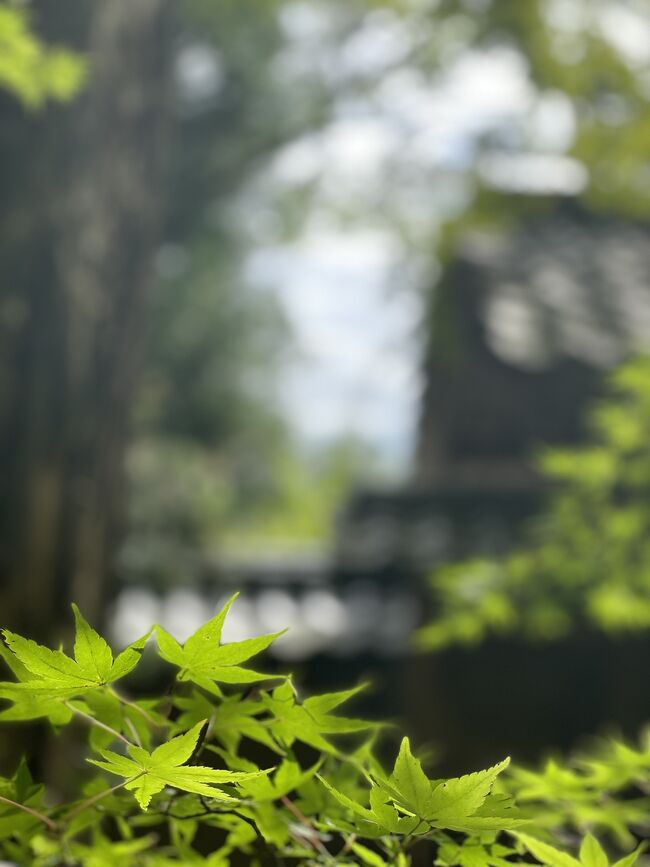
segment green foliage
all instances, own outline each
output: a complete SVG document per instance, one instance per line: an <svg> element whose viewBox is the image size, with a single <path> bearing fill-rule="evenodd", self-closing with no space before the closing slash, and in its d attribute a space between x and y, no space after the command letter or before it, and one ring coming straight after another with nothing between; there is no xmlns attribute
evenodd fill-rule
<svg viewBox="0 0 650 867"><path fill-rule="evenodd" d="M272 489L241 516L235 516L225 540L236 550L262 541L266 545L290 541L321 542L329 539L335 514L362 477L381 477L380 463L370 445L351 435L338 438L317 452L298 449L296 444L277 454L273 469L277 478Z"/></svg>
<svg viewBox="0 0 650 867"><path fill-rule="evenodd" d="M586 836L576 859L559 842L568 825L582 831L594 826L615 839L618 845L630 849L636 813L617 814L599 797L603 793L618 807L626 808L620 792L647 785L650 754L648 742L639 751L614 743L557 781L546 767L541 773L508 769L508 759L488 769L453 779L430 779L404 737L391 772L385 771L373 750L381 727L363 720L341 716L335 711L358 693L358 688L301 699L288 676L270 678L240 666L279 637L274 635L223 644L222 627L233 600L181 645L159 626L115 656L109 646L74 607L76 626L73 656L42 646L5 629L1 656L16 679L0 684L0 696L8 705L1 717L15 721L47 718L58 730L76 720L89 726L84 764L76 768L81 791L71 802L61 802L33 780L23 759L10 779L0 778L0 857L13 864L41 867L68 865L155 867L177 864L227 865L232 857L252 863L300 861L306 864L408 867L413 846L430 846L441 867L508 867L523 849L550 867L609 867L609 858L593 837ZM125 697L114 684L132 672L154 630L160 657L175 671L170 688L159 697L143 700ZM639 849L613 866L632 867ZM525 813L515 806L514 796L536 808ZM573 810L566 808L564 787L571 786ZM261 765L251 760L251 746Z"/></svg>
<svg viewBox="0 0 650 867"><path fill-rule="evenodd" d="M268 647L282 632L247 640L222 645L220 641L223 624L229 608L236 597L232 597L221 612L189 638L183 647L160 626L156 626L156 633L160 655L163 659L179 668L179 680L190 680L207 691L221 696L221 690L215 685L219 683L241 684L267 680L272 676L241 667L239 663L244 662Z"/></svg>
<svg viewBox="0 0 650 867"><path fill-rule="evenodd" d="M437 613L435 621L420 632L420 645L433 650L451 643L475 643L490 634L521 633L534 639L556 639L577 628L600 628L612 633L630 630L644 630L650 626L650 452L646 435L650 427L650 358L640 358L626 364L611 377L611 396L596 406L591 419L593 435L590 444L572 449L550 449L541 457L541 470L553 484L553 492L543 513L531 523L524 544L503 560L477 560L441 568L431 577Z"/></svg>
<svg viewBox="0 0 650 867"><path fill-rule="evenodd" d="M79 90L85 75L85 65L82 59L71 51L59 48L49 48L39 41L30 28L29 16L24 8L0 4L0 86L10 91L28 108L37 108L48 99L68 100Z"/></svg>
<svg viewBox="0 0 650 867"><path fill-rule="evenodd" d="M530 0L524 3L485 3L480 6L459 4L453 0L433 4L441 32L445 25L457 25L452 30L456 56L470 47L476 50L502 44L514 48L525 62L540 97L563 94L575 119L576 130L567 150L588 168L589 179L583 198L588 207L643 219L647 217L650 201L647 188L642 181L650 124L646 108L644 65L620 31L624 20L631 31L644 25L646 9L638 0L620 0L615 7L594 4L588 0L573 0L571 17L558 12L559 7L544 0ZM524 136L523 141L530 147L530 139ZM458 39L457 32L463 33L465 38Z"/></svg>
<svg viewBox="0 0 650 867"><path fill-rule="evenodd" d="M187 732L160 745L151 754L142 748L131 744L127 745L128 758L110 751L100 751L105 761L91 760L93 764L111 774L125 778L124 788L135 792L135 797L142 808L146 809L154 795L162 791L166 786L220 800L233 801L230 797L213 786L232 784L258 776L263 772L248 773L224 771L202 766L184 766L196 750L198 742L207 724L206 720L200 722Z"/></svg>
<svg viewBox="0 0 650 867"><path fill-rule="evenodd" d="M608 837L617 848L623 852L633 847L638 839L647 837L650 832L650 799L648 795L648 781L650 773L650 732L645 731L637 747L615 739L598 742L589 752L580 754L563 763L549 758L539 771L512 766L503 784L505 791L516 798L519 805L535 817L536 833L548 840L551 833L555 838L593 831Z"/></svg>

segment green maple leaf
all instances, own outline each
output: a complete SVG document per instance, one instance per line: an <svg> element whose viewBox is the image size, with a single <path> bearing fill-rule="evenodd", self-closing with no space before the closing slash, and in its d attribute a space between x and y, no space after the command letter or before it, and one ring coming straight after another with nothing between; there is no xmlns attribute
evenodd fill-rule
<svg viewBox="0 0 650 867"><path fill-rule="evenodd" d="M550 844L524 833L517 832L513 834L537 860L547 867L609 867L609 859L598 841L591 834L587 834L584 838L581 845L578 859ZM635 851L615 862L611 867L632 867L645 849L645 844L641 844Z"/></svg>
<svg viewBox="0 0 650 867"><path fill-rule="evenodd" d="M334 787L323 777L319 775L318 779L332 796L352 813L366 822L376 825L382 826L376 814L370 809L364 806L354 799Z"/></svg>
<svg viewBox="0 0 650 867"><path fill-rule="evenodd" d="M422 769L420 762L411 754L409 738L404 737L401 743L400 750L395 763L393 771L388 781L392 790L399 794L398 800L410 811L419 816L423 816L429 811L429 805L432 795L432 786Z"/></svg>
<svg viewBox="0 0 650 867"><path fill-rule="evenodd" d="M72 607L75 615L76 631L74 649L75 660L85 675L91 678L99 685L110 684L128 675L138 663L150 634L150 630L126 648L114 659L112 651L107 643L83 618L77 606L73 603Z"/></svg>
<svg viewBox="0 0 650 867"><path fill-rule="evenodd" d="M259 702L242 698L238 695L226 696L218 705L213 703L202 693L195 691L190 696L174 698L174 704L181 712L174 722L174 729L185 731L201 719L213 717L213 735L232 753L236 753L241 739L246 737L263 744L276 752L280 751L270 733L269 727L257 719L258 715L266 713L266 708Z"/></svg>
<svg viewBox="0 0 650 867"><path fill-rule="evenodd" d="M431 796L426 806L426 818L434 824L445 827L454 827L449 822L474 815L484 803L497 777L508 765L510 760L506 759L493 767L457 778L453 778L439 783L432 788Z"/></svg>
<svg viewBox="0 0 650 867"><path fill-rule="evenodd" d="M13 706L0 714L3 720L24 720L47 715L54 724L64 724L70 720L70 711L60 703L112 683L129 673L137 664L148 638L149 632L121 652L115 660L108 644L84 619L77 606L73 604L76 627L73 659L62 651L47 648L6 629L2 632L6 646L2 646L2 656L19 681L15 683L0 682L0 697L13 701Z"/></svg>
<svg viewBox="0 0 650 867"><path fill-rule="evenodd" d="M322 735L331 734L344 734L379 728L378 724L358 719L350 719L329 714L327 710L337 706L359 691L362 687L338 693L332 693L308 698L302 704L297 701L297 696L291 681L287 680L270 694L263 694L261 700L270 712L274 720L271 729L275 738L286 747L291 747L296 739L321 751L338 756L338 750Z"/></svg>
<svg viewBox="0 0 650 867"><path fill-rule="evenodd" d="M444 821L445 827L452 830L479 834L503 830L513 830L529 823L530 819L517 810L512 799L506 796L488 794L485 801L473 814L465 816L451 816ZM436 821L431 824L438 824Z"/></svg>
<svg viewBox="0 0 650 867"><path fill-rule="evenodd" d="M378 854L359 843L353 842L351 846L352 851L359 857L362 863L368 865L368 867L388 867L388 863Z"/></svg>
<svg viewBox="0 0 650 867"><path fill-rule="evenodd" d="M97 679L87 672L73 659L69 657L61 650L52 650L14 633L4 628L3 635L9 649L29 673L30 677L26 682L38 681L34 686L38 689L44 689L46 684L54 692L59 691L63 693L94 687L97 683Z"/></svg>
<svg viewBox="0 0 650 867"><path fill-rule="evenodd" d="M386 802L387 796L376 787L370 790L370 808L358 802L357 793L347 794L334 786L322 776L317 777L333 798L345 808L347 818L343 821L339 818L335 819L332 809L328 807L326 812L328 824L334 822L342 830L351 831L368 838L376 838L390 834L411 835L420 825L425 831L429 828L417 817L400 815L393 805Z"/></svg>
<svg viewBox="0 0 650 867"><path fill-rule="evenodd" d="M609 867L609 860L605 852L596 838L591 834L587 834L583 840L580 849L580 860L584 867Z"/></svg>
<svg viewBox="0 0 650 867"><path fill-rule="evenodd" d="M516 854L514 849L498 844L482 842L480 838L473 837L458 843L447 838L438 851L435 864L441 867L453 867L457 865L461 867L513 867L513 863L505 857Z"/></svg>
<svg viewBox="0 0 650 867"><path fill-rule="evenodd" d="M104 683L108 682L113 664L113 654L107 642L92 629L82 616L77 606L73 604L72 606L75 618L76 631L74 647L75 660L80 669L99 683Z"/></svg>
<svg viewBox="0 0 650 867"><path fill-rule="evenodd" d="M294 758L285 758L272 775L259 776L249 781L242 783L242 791L250 798L257 802L277 800L297 789L313 778L322 764L322 760L304 770ZM257 770L251 762L240 757L235 757L220 749L213 746L207 748L219 754L234 770Z"/></svg>
<svg viewBox="0 0 650 867"><path fill-rule="evenodd" d="M238 684L252 683L283 676L265 674L240 666L245 662L265 649L287 630L237 642L222 644L221 638L225 617L238 594L234 594L217 615L201 627L182 645L160 626L156 625L155 630L160 654L163 659L180 669L178 680L190 681L216 695L222 695L215 683Z"/></svg>
<svg viewBox="0 0 650 867"><path fill-rule="evenodd" d="M580 867L580 861L567 853L545 842L524 833L519 832L514 835L536 859L548 867Z"/></svg>
<svg viewBox="0 0 650 867"><path fill-rule="evenodd" d="M152 835L115 842L108 840L96 831L94 832L91 845L86 845L76 842L71 844L70 849L76 859L86 867L114 867L116 863L132 864L131 856L139 854L151 848L156 842L156 837Z"/></svg>
<svg viewBox="0 0 650 867"><path fill-rule="evenodd" d="M0 778L0 796L33 809L42 809L44 786L34 783L26 763L22 758L14 775L11 779ZM0 805L0 842L18 833L30 834L34 832L41 824L39 819L23 811L9 803L2 801Z"/></svg>
<svg viewBox="0 0 650 867"><path fill-rule="evenodd" d="M36 677L19 660L17 656L4 644L0 640L0 655L17 679L19 683L0 682L0 698L13 702L11 706L0 711L0 721L24 721L46 716L54 726L64 725L68 723L72 716L72 711L63 704L59 697L49 697L33 689L26 689L21 686L20 682L31 681Z"/></svg>
<svg viewBox="0 0 650 867"><path fill-rule="evenodd" d="M375 782L400 809L419 818L429 826L453 830L478 833L503 829L513 829L527 821L513 810L511 799L489 795L497 776L510 764L507 759L491 768L461 777L440 781L432 781L427 778L418 759L412 755L408 738L404 738L391 775L387 778L374 774ZM417 833L422 833L422 827L418 827Z"/></svg>
<svg viewBox="0 0 650 867"><path fill-rule="evenodd" d="M26 684L0 683L0 699L5 699L12 702L11 706L0 711L0 722L26 721L43 717L47 717L53 726L62 726L70 722L73 714L71 710L63 704L61 695L51 695L39 693L29 689L25 689ZM71 693L71 697L77 693Z"/></svg>
<svg viewBox="0 0 650 867"><path fill-rule="evenodd" d="M418 817L401 815L390 801L390 799L384 791L376 786L372 786L370 793L370 806L380 825L390 833L407 835L415 832L418 827L423 825Z"/></svg>
<svg viewBox="0 0 650 867"><path fill-rule="evenodd" d="M149 752L143 748L131 745L127 749L130 758L107 750L100 751L104 761L91 759L89 761L107 772L126 779L125 788L133 792L142 809L147 808L153 796L168 786L234 804L237 800L221 790L216 786L231 785L263 775L267 771L235 772L200 766L189 766L185 764L194 753L201 733L208 721L204 720L196 724L192 729Z"/></svg>
<svg viewBox="0 0 650 867"><path fill-rule="evenodd" d="M329 712L350 699L366 688L366 684L362 684L356 687L347 690L308 697L302 701L302 707L308 714L321 734L353 733L370 729L378 729L383 726L365 720L331 715Z"/></svg>

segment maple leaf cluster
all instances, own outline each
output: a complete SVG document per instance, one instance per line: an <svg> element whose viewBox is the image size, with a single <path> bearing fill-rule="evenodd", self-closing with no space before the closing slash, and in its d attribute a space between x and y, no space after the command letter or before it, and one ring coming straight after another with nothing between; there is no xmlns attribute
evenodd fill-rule
<svg viewBox="0 0 650 867"><path fill-rule="evenodd" d="M596 804L597 786L623 790L649 775L650 749L613 748L613 755L580 772L508 770L508 759L485 770L450 779L429 778L404 737L391 771L386 771L375 754L376 742L390 727L337 712L364 687L302 698L289 675L269 675L248 666L249 661L282 636L281 632L229 643L222 642L223 626L235 598L182 644L158 625L116 655L73 605L76 629L72 656L4 630L0 653L14 680L0 682L0 723L46 719L57 732L75 721L87 727L86 769L76 768L82 786L78 797L68 803L55 803L43 786L32 779L27 762L21 759L12 778L0 778L0 856L6 863L36 867L102 867L119 863L124 867L164 867L175 864L203 864L226 867L232 857L255 864L273 858L326 867L409 867L412 849L423 841L435 847L437 866L448 867L514 867L525 852L547 867L610 867L609 857L596 838L587 833L576 858L557 845L553 834L571 823L582 831L586 816L630 845L625 833L637 808L629 798L618 817ZM128 696L117 683L132 674L153 638L161 663L171 668L171 686L162 696L144 700ZM550 805L570 786L584 794L583 812L557 814ZM633 867L641 847L613 862L612 867ZM250 759L252 744L256 755L268 757L260 766ZM523 811L517 802L536 807Z"/></svg>

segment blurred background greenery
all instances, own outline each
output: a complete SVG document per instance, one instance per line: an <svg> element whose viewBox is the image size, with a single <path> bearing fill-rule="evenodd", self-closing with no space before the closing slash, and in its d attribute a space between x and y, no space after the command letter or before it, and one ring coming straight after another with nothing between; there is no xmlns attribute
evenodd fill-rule
<svg viewBox="0 0 650 867"><path fill-rule="evenodd" d="M279 653L302 667L303 678L325 684L370 673L378 683L372 711L411 719L422 740L442 743L449 766L461 770L514 749L529 757L607 724L637 727L650 711L637 683L650 648L644 633L650 623L649 493L650 365L640 354L650 349L650 111L650 16L645 0L352 0L340 4L311 0L184 0L5 2L0 8L0 605L3 624L41 639L60 638L74 598L89 619L126 641L158 618L183 638L233 587L244 590L234 634L292 625Z"/></svg>

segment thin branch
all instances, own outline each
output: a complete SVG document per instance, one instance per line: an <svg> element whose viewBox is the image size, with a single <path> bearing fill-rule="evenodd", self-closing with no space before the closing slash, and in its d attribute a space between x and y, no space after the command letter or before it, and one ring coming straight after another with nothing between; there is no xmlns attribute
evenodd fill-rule
<svg viewBox="0 0 650 867"><path fill-rule="evenodd" d="M284 795L280 799L282 803L293 815L307 831L306 836L313 848L329 860L332 859L332 856L320 839L316 830L308 819L296 805L292 802L288 796Z"/></svg>
<svg viewBox="0 0 650 867"><path fill-rule="evenodd" d="M91 724L106 731L111 734L114 738L118 739L128 746L134 746L129 740L116 730L101 721L79 709L69 702L65 701L64 704L72 711L86 720Z"/></svg>
<svg viewBox="0 0 650 867"><path fill-rule="evenodd" d="M95 795L78 805L66 816L66 820L70 820L88 808L94 805L106 797L122 788L131 782L138 779L146 774L146 770L133 777L129 778L114 786Z"/></svg>
<svg viewBox="0 0 650 867"><path fill-rule="evenodd" d="M157 722L147 711L135 702L128 699L122 695L112 687L108 687L109 691L119 702L128 707L132 708L138 712L152 725L157 728L164 728L166 724Z"/></svg>
<svg viewBox="0 0 650 867"><path fill-rule="evenodd" d="M134 724L128 717L125 717L125 722L129 729L136 743L140 747L142 747L142 743Z"/></svg>
<svg viewBox="0 0 650 867"><path fill-rule="evenodd" d="M59 830L57 824L44 814L26 805L19 803L0 795L0 801L8 805L12 806L29 814L38 819L45 824L53 831Z"/></svg>

